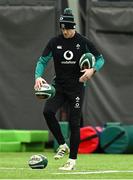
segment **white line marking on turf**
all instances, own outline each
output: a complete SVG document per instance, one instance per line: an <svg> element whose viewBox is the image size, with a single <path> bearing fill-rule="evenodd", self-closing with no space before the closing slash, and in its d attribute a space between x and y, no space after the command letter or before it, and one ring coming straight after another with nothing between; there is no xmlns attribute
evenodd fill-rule
<svg viewBox="0 0 133 180"><path fill-rule="evenodd" d="M71 174L69 175L74 174L98 174L111 173L133 173L133 170L102 170L104 171L100 170L102 171L87 171L75 172L77 171L73 172L66 172L52 173L55 174Z"/></svg>
<svg viewBox="0 0 133 180"><path fill-rule="evenodd" d="M23 168L19 167L21 168L17 167L19 168L13 167L9 168L11 167L0 167L0 170L15 170L19 169L20 170L26 169L28 168Z"/></svg>

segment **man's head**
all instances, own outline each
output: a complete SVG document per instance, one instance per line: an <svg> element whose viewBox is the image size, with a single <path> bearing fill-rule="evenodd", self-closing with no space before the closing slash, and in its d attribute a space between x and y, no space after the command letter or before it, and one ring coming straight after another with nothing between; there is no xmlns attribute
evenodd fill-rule
<svg viewBox="0 0 133 180"><path fill-rule="evenodd" d="M74 17L72 13L72 10L70 8L66 8L64 11L63 15L60 16L60 27L65 38L71 38L73 37L75 33L76 23L74 21Z"/></svg>

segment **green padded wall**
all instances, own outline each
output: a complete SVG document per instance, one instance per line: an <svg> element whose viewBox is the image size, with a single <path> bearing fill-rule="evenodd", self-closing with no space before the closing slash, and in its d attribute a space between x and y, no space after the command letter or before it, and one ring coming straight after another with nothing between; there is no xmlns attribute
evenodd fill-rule
<svg viewBox="0 0 133 180"><path fill-rule="evenodd" d="M34 142L32 143L22 143L22 146L21 151L24 152L43 152L45 148L45 146L44 142Z"/></svg>
<svg viewBox="0 0 133 180"><path fill-rule="evenodd" d="M21 150L21 143L19 142L0 142L0 152L20 152Z"/></svg>
<svg viewBox="0 0 133 180"><path fill-rule="evenodd" d="M16 130L15 132L18 140L22 142L41 142L46 141L44 142L48 141L48 131L44 130L45 131L41 130L29 130L31 131L25 130L23 130L19 131L21 130Z"/></svg>
<svg viewBox="0 0 133 180"><path fill-rule="evenodd" d="M1 128L0 133L0 152L9 152L26 151L33 151L37 152L40 151L44 151L45 146L45 142L49 141L48 140L49 132L46 130L2 130Z"/></svg>
<svg viewBox="0 0 133 180"><path fill-rule="evenodd" d="M15 132L12 130L0 130L0 142L6 142L17 141L17 138Z"/></svg>
<svg viewBox="0 0 133 180"><path fill-rule="evenodd" d="M110 123L112 124L108 124L103 131L100 136L100 145L102 150L106 153L110 153L114 154L121 153L133 153L133 127L132 125L128 125L128 126L117 123Z"/></svg>

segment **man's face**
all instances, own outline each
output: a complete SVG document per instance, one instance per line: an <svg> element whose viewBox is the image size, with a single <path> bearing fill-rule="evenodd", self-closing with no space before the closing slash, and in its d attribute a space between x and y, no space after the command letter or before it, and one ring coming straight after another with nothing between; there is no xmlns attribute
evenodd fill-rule
<svg viewBox="0 0 133 180"><path fill-rule="evenodd" d="M64 38L69 39L67 38L72 38L73 37L75 33L75 29L69 29L61 28L61 30L63 34Z"/></svg>

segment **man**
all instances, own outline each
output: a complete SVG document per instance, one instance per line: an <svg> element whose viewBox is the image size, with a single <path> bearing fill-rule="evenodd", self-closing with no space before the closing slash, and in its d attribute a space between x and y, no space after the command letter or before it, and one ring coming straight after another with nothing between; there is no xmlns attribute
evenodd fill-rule
<svg viewBox="0 0 133 180"><path fill-rule="evenodd" d="M96 49L92 43L86 38L81 35L74 30L76 25L74 21L74 17L70 8L66 8L63 15L60 16L60 26L62 34L58 36L51 39L48 43L43 52L41 57L38 60L35 72L35 89L41 87L43 83L48 83L42 77L47 64L51 58L54 60L54 64L56 76L55 81L56 90L56 94L54 98L50 99L46 102L45 107L43 113L48 126L51 131L59 144L59 149L58 147L57 154L53 157L56 159L62 158L65 154L69 153L69 158L67 162L63 166L58 169L63 170L71 170L75 169L76 161L80 138L80 122L82 102L83 102L84 83L92 77L96 71L99 71L102 67L104 63L104 60L102 56ZM70 115L69 122L71 134L70 137L70 151L65 141L63 136L58 122L55 116L57 111L67 100L70 110ZM80 58L83 54L89 52L91 52L96 58L96 63L94 68L86 69L81 71L79 66L79 62Z"/></svg>

